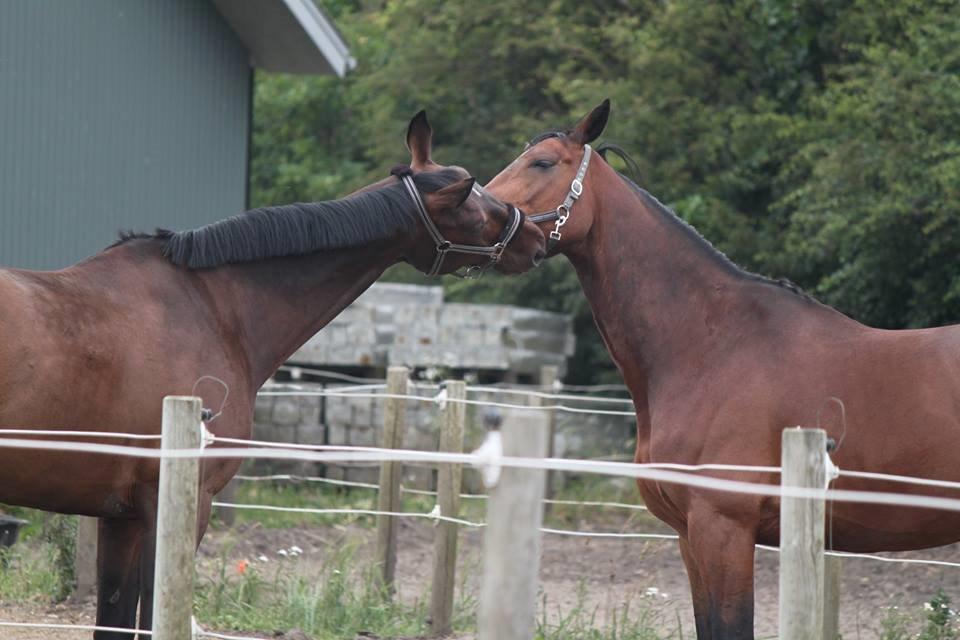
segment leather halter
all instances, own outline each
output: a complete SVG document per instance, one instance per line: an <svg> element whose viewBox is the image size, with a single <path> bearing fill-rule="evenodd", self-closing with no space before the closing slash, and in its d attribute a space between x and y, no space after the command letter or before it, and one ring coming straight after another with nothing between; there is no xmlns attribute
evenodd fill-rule
<svg viewBox="0 0 960 640"><path fill-rule="evenodd" d="M583 182L589 166L591 155L591 148L589 144L585 144L582 160L576 175L572 181L567 195L563 202L553 210L527 215L528 220L536 223L556 221L555 228L550 232L547 247L548 254L562 237L561 229L569 217L572 207L582 194L583 188Z"/></svg>
<svg viewBox="0 0 960 640"><path fill-rule="evenodd" d="M436 256L432 266L427 275L432 278L438 275L448 253L457 253L489 256L489 261L483 265L476 265L459 269L451 274L464 279L479 279L490 268L499 262L505 249L517 234L522 224L523 217L520 211L512 205L508 205L510 217L496 243L491 246L468 245L453 243L445 239L428 213L420 193L415 184L411 172L396 172L414 203L421 218L436 247Z"/></svg>

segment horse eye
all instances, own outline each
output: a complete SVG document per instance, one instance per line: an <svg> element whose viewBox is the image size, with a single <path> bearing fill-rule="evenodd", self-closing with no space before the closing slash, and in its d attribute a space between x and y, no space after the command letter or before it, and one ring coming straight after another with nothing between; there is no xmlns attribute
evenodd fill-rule
<svg viewBox="0 0 960 640"><path fill-rule="evenodd" d="M557 164L553 161L545 159L537 159L532 162L530 166L541 169L549 169Z"/></svg>

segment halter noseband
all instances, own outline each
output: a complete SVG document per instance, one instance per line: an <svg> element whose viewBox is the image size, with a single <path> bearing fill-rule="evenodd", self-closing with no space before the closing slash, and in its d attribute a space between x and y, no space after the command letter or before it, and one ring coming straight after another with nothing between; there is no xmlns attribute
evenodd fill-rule
<svg viewBox="0 0 960 640"><path fill-rule="evenodd" d="M523 217L519 210L512 205L508 205L510 218L496 243L491 246L468 245L453 243L445 239L427 211L420 193L415 184L410 169L394 171L406 188L427 230L434 242L437 252L432 266L427 275L432 278L438 275L448 253L458 253L489 256L489 261L484 265L475 265L453 272L451 275L467 279L479 279L490 268L499 262L505 249L515 237L521 226Z"/></svg>
<svg viewBox="0 0 960 640"><path fill-rule="evenodd" d="M572 207L582 194L583 188L583 182L589 166L591 155L591 148L589 144L585 144L582 160L576 175L572 181L567 195L563 202L552 210L526 216L529 220L535 223L556 221L555 228L550 232L546 251L551 251L562 236L561 229L569 217Z"/></svg>

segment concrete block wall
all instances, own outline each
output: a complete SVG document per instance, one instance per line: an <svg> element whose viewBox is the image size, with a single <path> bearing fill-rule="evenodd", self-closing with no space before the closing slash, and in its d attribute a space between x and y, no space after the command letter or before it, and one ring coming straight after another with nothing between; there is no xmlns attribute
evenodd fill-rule
<svg viewBox="0 0 960 640"><path fill-rule="evenodd" d="M262 396L257 399L254 433L256 439L303 444L324 444L350 446L380 446L383 416L383 401L373 398L325 397L326 424L321 423L321 404L325 399L318 396ZM555 451L559 457L584 458L632 455L635 442L635 420L630 417L560 412L556 414ZM403 444L404 448L427 451L437 450L439 435L439 407L431 400L437 391L412 389L410 393L431 401L406 403L407 421ZM288 473L307 476L324 475L332 478L377 483L378 465L338 466L299 462L259 460L248 463L248 470L257 473ZM485 434L481 406L467 405L465 450L469 451L479 446ZM407 465L404 469L404 485L412 488L431 489L434 484L432 468ZM525 397L490 393L473 393L468 391L468 399L525 404ZM482 492L477 474L469 470L465 475L465 490ZM564 400L565 405L609 409L612 405L600 405ZM313 383L297 383L297 387L306 391L320 390L321 385ZM627 410L629 406L614 405Z"/></svg>

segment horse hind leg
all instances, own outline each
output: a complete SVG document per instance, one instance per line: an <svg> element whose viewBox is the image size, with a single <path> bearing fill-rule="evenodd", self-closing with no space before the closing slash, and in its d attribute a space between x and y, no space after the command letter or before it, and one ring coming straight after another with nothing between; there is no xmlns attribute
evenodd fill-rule
<svg viewBox="0 0 960 640"><path fill-rule="evenodd" d="M140 559L144 530L143 523L139 520L109 519L103 518L99 520L97 567L98 580L96 626L135 629L140 587ZM95 631L93 640L135 640L134 634L114 631Z"/></svg>

